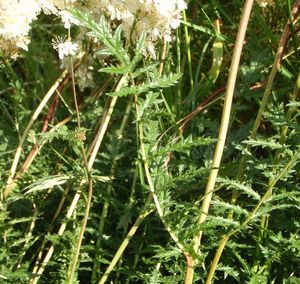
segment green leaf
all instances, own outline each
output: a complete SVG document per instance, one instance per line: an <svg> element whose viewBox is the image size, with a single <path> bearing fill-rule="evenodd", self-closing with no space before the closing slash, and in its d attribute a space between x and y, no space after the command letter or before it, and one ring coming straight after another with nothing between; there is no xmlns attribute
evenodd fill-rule
<svg viewBox="0 0 300 284"><path fill-rule="evenodd" d="M54 186L61 185L65 183L74 177L67 175L61 175L59 176L53 176L49 177L39 180L31 185L25 188L26 189L24 190L29 189L25 194L29 194L34 192L46 189L53 188Z"/></svg>
<svg viewBox="0 0 300 284"><path fill-rule="evenodd" d="M226 210L230 210L240 215L248 216L248 211L237 205L232 204L218 200L214 200L210 203L215 204L213 205L221 208L219 209L223 209L222 212L224 212Z"/></svg>
<svg viewBox="0 0 300 284"><path fill-rule="evenodd" d="M253 146L254 147L258 147L274 149L281 149L286 147L282 144L274 140L274 138L270 138L266 139L267 138L261 138L257 137L256 139L250 139L242 142L242 143Z"/></svg>
<svg viewBox="0 0 300 284"><path fill-rule="evenodd" d="M123 47L123 42L121 38L121 27L119 26L113 35L109 26L106 21L104 16L100 17L99 23L96 23L90 15L85 14L78 10L69 10L69 12L75 19L79 21L80 25L86 27L91 31L87 35L95 37L106 46L106 51L104 52L108 55L112 55L116 57L120 61L123 66L128 66L129 62L129 57L127 53Z"/></svg>
<svg viewBox="0 0 300 284"><path fill-rule="evenodd" d="M166 88L175 85L180 78L182 74L172 74L168 76L164 76L154 81L148 82L137 86L127 87L122 88L120 91L112 93L108 93L108 95L113 96L118 96L120 97L130 95L137 95L148 92L149 91L155 89Z"/></svg>
<svg viewBox="0 0 300 284"><path fill-rule="evenodd" d="M113 74L117 74L117 75L121 74L125 74L127 72L127 68L122 67L118 66L109 66L111 67L106 67L99 69L99 72L101 72Z"/></svg>
<svg viewBox="0 0 300 284"><path fill-rule="evenodd" d="M227 188L231 188L240 191L245 194L252 197L256 200L260 200L260 195L252 189L252 187L238 181L227 178L218 177L217 180L217 181Z"/></svg>
<svg viewBox="0 0 300 284"><path fill-rule="evenodd" d="M142 74L149 72L154 71L158 65L158 63L153 63L155 64L148 65L138 69L139 70L137 70L132 74L131 75L132 78L136 78L140 76Z"/></svg>

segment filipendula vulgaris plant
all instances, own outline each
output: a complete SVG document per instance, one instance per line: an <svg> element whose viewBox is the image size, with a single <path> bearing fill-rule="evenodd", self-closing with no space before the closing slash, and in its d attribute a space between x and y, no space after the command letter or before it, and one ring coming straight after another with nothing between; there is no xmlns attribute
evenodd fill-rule
<svg viewBox="0 0 300 284"><path fill-rule="evenodd" d="M164 71L164 54L152 41L162 36L166 49L171 36L170 24L177 28L179 11L170 14L174 7L183 7L184 2L168 1L31 1L40 5L45 12L62 18L67 29L67 37L54 37L53 44L66 71L47 93L24 131L25 119L21 125L19 139L14 138L19 144L12 166L9 170L1 158L1 164L6 171L3 182L2 211L3 251L1 255L1 279L7 282L30 283L102 283L110 281L118 283L183 283L186 274L185 282L265 283L281 279L297 278L299 224L297 220L299 197L298 174L299 146L298 111L299 77L294 89L277 86L266 112L266 100L282 55L277 53L263 100L251 105L237 105L231 122L233 126L229 134L229 141L236 143L236 149L229 143L220 166L211 163L215 140L219 127L217 114L224 105L219 97L220 108L216 107L197 119L191 131L185 123L178 129L171 99L175 88L168 88L181 76ZM220 36L220 27L216 24L217 35L213 44L213 57L215 64L203 85L193 75L192 53L187 52L189 83L195 95L197 89L210 89L220 73L224 37ZM244 85L251 75L262 76L251 59L250 68L242 67L243 75L237 91L239 104L242 99L249 101L251 92ZM206 184L209 172L220 171L213 187L209 186L206 193L198 188ZM228 16L224 3L212 1L203 4L203 8L213 4ZM285 78L293 82L298 72L289 67L293 72L282 69ZM44 132L38 128L39 114L44 110L48 111L43 127ZM245 134L254 122L257 104L261 106L250 137ZM14 90L25 96L25 86L18 87L18 80L14 80ZM5 157L13 156L16 146L10 147L7 142ZM291 100L278 103L284 92L289 92ZM259 1L254 15L258 16L258 9L266 9L264 1ZM52 105L46 105L52 95L58 98ZM25 1L11 1L12 5L25 5ZM245 41L239 36L237 46L241 47ZM253 114L247 118L239 107ZM202 246L198 250L199 232ZM241 121L248 121L245 130ZM261 124L260 135L256 135L257 129ZM6 55L15 54L16 45L13 50ZM87 87L95 89L90 95ZM66 8L80 11L62 11ZM78 26L69 29L72 22ZM288 59L295 60L292 52ZM198 113L198 108L188 119ZM81 97L79 90L86 90ZM189 45L188 33L185 42ZM194 29L204 29L194 25ZM192 106L196 103L194 95Z"/></svg>

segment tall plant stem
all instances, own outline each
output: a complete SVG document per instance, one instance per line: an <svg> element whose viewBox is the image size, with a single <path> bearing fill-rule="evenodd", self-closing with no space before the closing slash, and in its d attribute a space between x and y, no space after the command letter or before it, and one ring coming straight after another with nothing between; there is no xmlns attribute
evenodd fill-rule
<svg viewBox="0 0 300 284"><path fill-rule="evenodd" d="M144 132L143 125L141 119L138 105L137 96L134 96L136 111L138 127L138 132L140 143L140 147L141 155L144 165L144 169L146 177L153 200L158 214L163 224L171 237L177 246L184 254L188 254L185 250L184 246L181 244L178 238L169 225L167 221L164 216L158 197L155 191L154 183L153 183L149 167L144 141Z"/></svg>
<svg viewBox="0 0 300 284"><path fill-rule="evenodd" d="M109 208L109 203L106 199L103 205L99 223L98 227L99 229L99 236L96 242L96 250L99 251L101 247L101 241L104 230L106 220ZM120 128L117 131L117 135L118 139L122 139L129 116L131 112L132 106L133 103L131 97L128 101L124 116L123 117ZM97 274L99 262L99 257L95 256L93 264L93 270L92 272L91 283L95 283L95 281L97 278ZM110 176L111 180L113 179L115 172L117 164L117 163L115 159L113 159L111 168L110 172ZM112 193L113 186L111 181L107 187L107 188L106 192L108 196Z"/></svg>
<svg viewBox="0 0 300 284"><path fill-rule="evenodd" d="M126 236L126 237L121 245L99 283L103 283L107 280L108 276L118 262L121 258L130 240L135 232L142 221L147 215L143 216L143 213L141 213L133 226ZM121 139L132 107L132 101L131 98L128 102L124 117L120 128L117 133L119 139ZM106 202L104 203L100 223L100 235L102 231L103 232L109 204ZM167 43L168 42L164 41L161 58L160 61L159 74L162 75L164 66L164 62L166 57L167 47ZM93 268L92 280L92 284L94 278L96 274L96 268L97 262L94 262ZM149 204L150 204L151 200L151 194L150 194L145 204L144 208L146 209ZM116 164L114 160L111 170L111 176L113 176L115 169ZM112 189L112 184L110 184L107 189L108 195ZM102 242L98 238L97 247L99 247ZM133 183L133 187L135 187L135 180ZM132 199L132 191L131 193L131 197ZM130 203L132 201L130 198ZM137 174L137 169L136 172Z"/></svg>
<svg viewBox="0 0 300 284"><path fill-rule="evenodd" d="M254 0L246 0L243 10L242 15L241 21L233 53L232 62L230 68L228 81L225 95L223 111L222 116L220 129L218 137L218 141L216 147L209 176L204 198L202 204L201 211L198 219L198 223L201 224L206 220L208 213L211 201L216 180L218 173L225 144L229 123L231 109L238 69L243 46L243 44L248 24ZM200 246L202 231L195 237L195 244L194 249L197 253Z"/></svg>
<svg viewBox="0 0 300 284"><path fill-rule="evenodd" d="M86 227L91 206L93 191L93 185L92 178L90 172L91 169L88 166L87 158L85 152L84 145L81 143L80 147L83 160L83 164L86 171L87 178L88 184L88 189L87 200L85 208L84 216L82 222L78 239L74 255L71 262L71 268L69 274L68 272L67 282L68 284L72 284L77 265L80 252L81 245ZM77 99L74 74L74 69L72 57L70 58L71 68L72 84L74 101L76 112L77 122L77 126L79 130L81 126L79 109ZM69 32L70 34L70 30L69 28Z"/></svg>
<svg viewBox="0 0 300 284"><path fill-rule="evenodd" d="M151 176L148 163L147 161L147 157L144 142L143 128L142 124L140 120L138 104L137 100L137 96L134 96L134 99L136 111L138 127L138 132L140 143L140 147L142 158L144 165L144 169L146 177L150 190L147 200L142 211L146 213L141 213L138 217L136 221L126 236L116 253L105 272L99 282L99 284L104 284L108 278L109 274L111 273L118 262L121 258L123 253L139 226L143 220L151 211L146 212L147 208L150 204L152 199L153 199L159 216L163 224L173 240L181 251L186 255L189 254L184 250L184 246L180 243L177 237L174 233L165 219L163 215L163 212L154 189L154 185Z"/></svg>
<svg viewBox="0 0 300 284"><path fill-rule="evenodd" d="M10 193L12 189L13 181L20 158L23 146L28 134L34 123L45 106L60 84L69 71L65 70L51 87L42 100L36 109L29 121L21 137L16 151L10 171L10 174L7 181L6 186L2 195L2 200L6 199Z"/></svg>
<svg viewBox="0 0 300 284"><path fill-rule="evenodd" d="M186 25L184 26L185 40L186 52L187 56L187 60L189 76L190 86L192 90L194 87L194 83L192 67L192 61L190 45L191 39L188 30L188 29ZM183 13L183 19L186 23L186 14L184 10ZM193 110L195 107L195 98L193 98L192 107Z"/></svg>
<svg viewBox="0 0 300 284"><path fill-rule="evenodd" d="M110 272L111 273L118 262L127 246L137 230L141 223L147 215L149 215L152 211L147 210L147 208L151 202L152 198L151 194L149 194L143 210L129 231L126 236L113 258L102 277L99 282L99 284L104 284L109 276Z"/></svg>
<svg viewBox="0 0 300 284"><path fill-rule="evenodd" d="M254 0L246 0L243 10L240 24L233 53L232 62L230 67L229 74L225 96L224 102L224 106L222 116L220 129L218 137L218 141L216 147L209 176L201 209L198 219L198 224L202 224L206 220L208 213L213 193L224 148L228 129L231 109L238 69L243 46L243 44L248 24ZM202 230L194 237L194 250L197 255L199 249L202 235ZM194 271L194 262L187 272L191 275L187 278L190 280L186 284L192 283Z"/></svg>
<svg viewBox="0 0 300 284"><path fill-rule="evenodd" d="M272 68L266 87L263 97L261 105L252 130L250 136L253 140L256 137L257 131L261 121L263 113L266 107L267 103L271 90L275 76L280 67L280 65L289 36L289 20L286 25L279 43L279 45L274 61ZM221 240L218 247L211 266L206 283L210 283L212 281L213 277L221 256L230 236L231 236L237 231L231 231L233 232L224 235ZM272 192L274 186L278 179L269 183L270 187L262 198L262 200L254 210L254 213L249 216L253 216L254 214L265 200L269 197ZM242 178L244 170L246 163L246 157L244 156L241 161L237 177L239 180ZM293 6L292 12L293 18L297 14L300 4L300 0L296 0ZM234 190L232 198L232 202L235 203L239 194ZM250 221L250 217L242 224L246 225ZM299 82L298 83L299 78L297 79L296 88Z"/></svg>
<svg viewBox="0 0 300 284"><path fill-rule="evenodd" d="M271 93L273 83L276 74L280 68L281 63L286 47L290 34L290 20L288 20L285 26L283 33L281 37L276 55L272 67L266 86L257 116L254 123L250 136L250 139L255 139L259 127L265 110L267 105L268 100ZM242 178L246 164L247 158L246 156L243 156L240 163L237 178L239 180ZM300 3L300 0L296 0L294 4L291 13L294 19L298 11ZM237 197L237 193L236 191L232 198L232 202L235 202ZM249 144L246 149L249 150L251 146Z"/></svg>
<svg viewBox="0 0 300 284"><path fill-rule="evenodd" d="M109 102L103 114L100 125L93 142L92 143L93 146L92 149L89 149L90 156L88 160L87 167L89 171L91 170L100 147L102 142L115 105L118 97L109 98ZM37 272L31 280L29 284L36 284L40 277L44 271L46 266L51 258L54 251L54 245L51 245L37 271ZM81 181L79 188L75 195L67 212L66 216L66 220L68 220L71 218L76 208L78 202L81 195L81 187L85 181ZM66 228L67 222L68 221L64 221L66 222L62 223L57 234L58 236L62 236ZM120 80L116 88L116 91L119 91L127 79L125 74Z"/></svg>
<svg viewBox="0 0 300 284"><path fill-rule="evenodd" d="M269 216L262 216L259 231L258 237L257 237L255 253L253 265L253 270L256 272L259 266L259 257L258 257L260 249L261 240L263 239L265 230L268 226ZM296 100L300 93L299 91L300 89L300 73L299 71L298 75L293 93L291 96L291 100L294 101ZM281 130L280 137L280 143L283 145L285 141L288 129L288 125L284 125ZM286 116L286 120L289 121L292 119L293 114L296 110L295 106L292 105L288 108ZM276 165L279 161L282 153L282 149L277 149L274 156L274 164ZM272 174L268 181L268 185L270 185L274 182L274 178ZM271 190L270 195L271 196L272 195L272 191Z"/></svg>
<svg viewBox="0 0 300 284"><path fill-rule="evenodd" d="M261 206L267 202L274 188L278 181L282 179L287 172L295 165L297 160L299 160L300 156L300 152L297 152L292 158L286 165L282 171L274 178L273 182L268 187L264 195L262 196L257 204L244 221L238 226L227 233L223 235L223 236L220 242L209 271L208 276L205 283L208 284L212 283L213 278L223 251L229 239L248 225L255 217L257 213Z"/></svg>

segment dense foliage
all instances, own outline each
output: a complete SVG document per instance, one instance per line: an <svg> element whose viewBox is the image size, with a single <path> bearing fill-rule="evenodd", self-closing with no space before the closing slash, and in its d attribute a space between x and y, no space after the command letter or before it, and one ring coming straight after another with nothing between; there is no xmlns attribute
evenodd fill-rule
<svg viewBox="0 0 300 284"><path fill-rule="evenodd" d="M214 169L218 134L224 127L223 112L227 105L225 93L244 1L190 0L171 42L161 40L155 44L155 56L147 51L149 40L147 31L141 32L133 43L126 36L116 21L112 25L103 15L96 22L87 11L71 10L71 15L78 24L69 29L69 36L81 35L82 57L69 55L62 63L52 45L53 35L62 35L66 31L60 21L52 15L40 15L32 25L28 52L20 52L22 56L13 60L3 53L0 59L0 185L2 190L0 208L0 283L161 283L279 283L300 283L300 211L299 86L299 1L281 0L254 3L240 60L225 147L218 169ZM87 74L73 75L83 65L94 83L85 86L80 80ZM193 280L188 280L190 264L193 271ZM216 170L217 176L215 184L210 174ZM209 183L213 183L213 190L207 190Z"/></svg>

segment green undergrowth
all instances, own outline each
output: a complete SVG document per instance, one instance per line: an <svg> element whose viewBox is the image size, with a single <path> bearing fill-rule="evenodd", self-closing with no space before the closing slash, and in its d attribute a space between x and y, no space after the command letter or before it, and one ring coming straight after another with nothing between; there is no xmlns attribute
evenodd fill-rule
<svg viewBox="0 0 300 284"><path fill-rule="evenodd" d="M299 23L294 23L259 126L257 135L250 137L285 25L290 16L292 1L277 1L274 6L263 9L254 4L247 32L236 84L226 143L206 222L198 222L221 122L225 89L242 8L243 1L194 1L190 1L186 16L174 37L174 41L167 44L167 56L161 61L163 43L158 47L156 60L142 54L147 43L143 34L135 47L125 42L120 28L110 29L103 17L99 23L93 22L89 16L76 11L71 12L87 30L86 47L95 39L103 43L103 53L94 56L94 69L95 87L82 90L76 87L80 121L79 125L74 103L71 78L48 102L29 131L22 149L17 169L11 184L7 184L16 150L32 114L49 89L61 74L60 63L51 45L51 37L62 30L62 26L55 23L49 27L47 17L39 18L34 24L29 51L16 61L1 57L0 74L0 184L3 191L0 212L0 283L72 283L98 283L107 276L106 283L184 283L187 269L187 255L195 260L194 283L205 283L220 242L224 236L228 238L213 276L214 283L300 283L300 246L299 131ZM112 101L116 101L93 165L88 167L83 160L90 161L98 133ZM201 231L202 235L200 251L194 252L194 238ZM130 240L122 252L117 252L124 240ZM117 261L111 270L107 270L115 256ZM46 262L45 257L53 247L53 252ZM93 193L89 204L89 186ZM47 131L41 131L47 120ZM79 243L81 231L85 232ZM138 229L131 233L133 225ZM86 217L86 228L82 222ZM59 233L64 224L63 233Z"/></svg>

